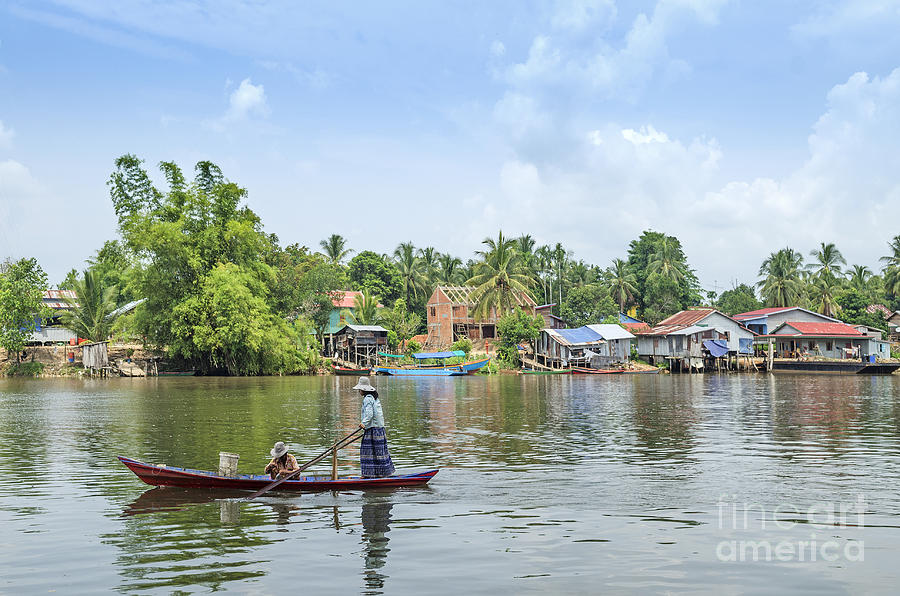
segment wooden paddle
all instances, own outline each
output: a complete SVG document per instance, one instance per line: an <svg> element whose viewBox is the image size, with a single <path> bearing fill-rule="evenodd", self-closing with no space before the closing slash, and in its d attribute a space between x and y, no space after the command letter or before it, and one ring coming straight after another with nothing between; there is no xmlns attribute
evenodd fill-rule
<svg viewBox="0 0 900 596"><path fill-rule="evenodd" d="M365 430L360 428L342 439L308 462L295 471L271 483L248 497L248 499L253 499L266 493L310 467L321 461L331 453L348 445L363 436Z"/></svg>

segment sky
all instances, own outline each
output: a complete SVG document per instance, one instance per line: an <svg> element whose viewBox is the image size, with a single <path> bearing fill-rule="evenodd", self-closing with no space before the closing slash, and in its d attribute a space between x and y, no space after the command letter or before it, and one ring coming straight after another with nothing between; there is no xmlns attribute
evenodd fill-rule
<svg viewBox="0 0 900 596"><path fill-rule="evenodd" d="M173 159L188 172L201 159L218 163L228 178L248 189L248 204L281 241L314 247L333 232L345 236L351 249L390 253L403 240L469 259L486 236L531 234L539 244L562 242L577 258L603 267L626 256L628 243L649 228L678 237L705 290L724 290L737 283L755 283L760 262L785 245L807 254L822 242L834 242L848 261L877 269L891 239L900 232L900 150L900 0L790 1L753 0L394 2L371 3L151 0L0 2L0 258L37 257L54 285L118 233L106 183L118 155L136 153L161 183L156 164Z"/></svg>

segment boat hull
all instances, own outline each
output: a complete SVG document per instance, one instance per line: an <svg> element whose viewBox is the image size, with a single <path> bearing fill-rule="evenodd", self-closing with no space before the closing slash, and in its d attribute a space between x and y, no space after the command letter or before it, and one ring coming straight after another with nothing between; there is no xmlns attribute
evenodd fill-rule
<svg viewBox="0 0 900 596"><path fill-rule="evenodd" d="M460 365L455 365L460 367L463 371L468 372L472 372L480 369L487 365L491 361L490 357L488 357L483 359L479 360L461 363Z"/></svg>
<svg viewBox="0 0 900 596"><path fill-rule="evenodd" d="M364 376L370 374L370 369L355 369L339 367L334 367L334 373L339 376Z"/></svg>
<svg viewBox="0 0 900 596"><path fill-rule="evenodd" d="M395 376L462 376L467 374L466 372L458 369L448 368L404 368L382 367L376 367L373 369L376 374Z"/></svg>
<svg viewBox="0 0 900 596"><path fill-rule="evenodd" d="M572 370L574 374L620 374L624 372L622 369L594 369L579 367L574 367Z"/></svg>
<svg viewBox="0 0 900 596"><path fill-rule="evenodd" d="M773 361L772 372L779 372L842 374L883 375L890 375L900 368L900 364L894 363L868 363L856 361L847 362L827 361L777 361Z"/></svg>
<svg viewBox="0 0 900 596"><path fill-rule="evenodd" d="M572 370L568 369L562 370L521 370L522 374L533 375L565 375L572 374Z"/></svg>
<svg viewBox="0 0 900 596"><path fill-rule="evenodd" d="M172 486L186 488L240 490L256 491L272 483L271 477L264 475L241 475L233 477L223 477L212 472L165 466L158 466L119 456L118 459L144 482L154 486ZM374 488L407 487L425 485L439 470L432 470L415 474L397 475L384 478L340 477L335 481L328 476L304 476L294 480L287 480L272 490L292 492L303 492L337 490L364 490Z"/></svg>

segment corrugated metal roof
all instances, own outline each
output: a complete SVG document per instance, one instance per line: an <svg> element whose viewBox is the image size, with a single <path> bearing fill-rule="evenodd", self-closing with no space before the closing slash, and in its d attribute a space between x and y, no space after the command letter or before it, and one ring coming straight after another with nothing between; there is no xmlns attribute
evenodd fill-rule
<svg viewBox="0 0 900 596"><path fill-rule="evenodd" d="M341 328L349 328L357 332L362 331L388 332L388 330L381 326L377 325L362 325L348 324Z"/></svg>
<svg viewBox="0 0 900 596"><path fill-rule="evenodd" d="M680 311L661 321L656 327L676 325L691 325L696 324L717 311L710 308L700 308Z"/></svg>
<svg viewBox="0 0 900 596"><path fill-rule="evenodd" d="M338 298L333 298L332 303L335 308L349 308L351 309L355 307L355 298L362 295L362 291L341 291L342 296ZM383 308L383 304L377 304L377 308Z"/></svg>
<svg viewBox="0 0 900 596"><path fill-rule="evenodd" d="M61 301L61 300L70 299L74 300L77 296L73 290L48 289L43 292L43 298L45 299Z"/></svg>
<svg viewBox="0 0 900 596"><path fill-rule="evenodd" d="M820 317L826 321L841 322L834 318L799 307L771 307L734 315L732 318L739 321L745 321L755 319L760 319L765 318L772 314L792 311L797 310Z"/></svg>
<svg viewBox="0 0 900 596"><path fill-rule="evenodd" d="M797 335L839 336L861 336L865 335L853 327L844 323L838 322L785 322L776 329L775 332L785 327L790 327L797 331Z"/></svg>
<svg viewBox="0 0 900 596"><path fill-rule="evenodd" d="M885 306L881 304L872 304L866 307L866 311L871 314L879 313L886 318L892 316L893 312Z"/></svg>
<svg viewBox="0 0 900 596"><path fill-rule="evenodd" d="M562 345L569 346L596 344L606 341L601 336L594 331L585 327L573 329L544 329L545 332L556 341Z"/></svg>
<svg viewBox="0 0 900 596"><path fill-rule="evenodd" d="M618 324L593 324L585 326L601 335L603 339L609 340L628 339L633 339L635 336Z"/></svg>

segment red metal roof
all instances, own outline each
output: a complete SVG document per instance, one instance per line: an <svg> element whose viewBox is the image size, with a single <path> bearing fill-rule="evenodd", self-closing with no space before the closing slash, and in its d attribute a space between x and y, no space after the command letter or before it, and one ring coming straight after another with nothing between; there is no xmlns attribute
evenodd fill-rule
<svg viewBox="0 0 900 596"><path fill-rule="evenodd" d="M351 309L355 307L355 298L362 295L362 292L358 291L343 291L343 298L333 298L332 302L335 308L349 308ZM383 304L378 304L377 308L383 308Z"/></svg>
<svg viewBox="0 0 900 596"><path fill-rule="evenodd" d="M800 335L835 336L862 336L865 335L853 327L844 323L836 322L787 322L782 326L788 326L798 331Z"/></svg>
<svg viewBox="0 0 900 596"><path fill-rule="evenodd" d="M792 310L799 307L769 307L734 315L733 318L737 320L743 320L759 318L774 313Z"/></svg>
<svg viewBox="0 0 900 596"><path fill-rule="evenodd" d="M894 313L889 309L881 304L872 304L866 307L866 311L871 314L879 313L885 318L889 318Z"/></svg>
<svg viewBox="0 0 900 596"><path fill-rule="evenodd" d="M656 327L673 326L689 326L695 324L717 311L715 309L707 308L701 308L699 309L683 310L659 322Z"/></svg>
<svg viewBox="0 0 900 596"><path fill-rule="evenodd" d="M636 333L644 331L648 331L650 328L649 324L643 322L635 323L625 322L619 324L623 325L629 332Z"/></svg>

